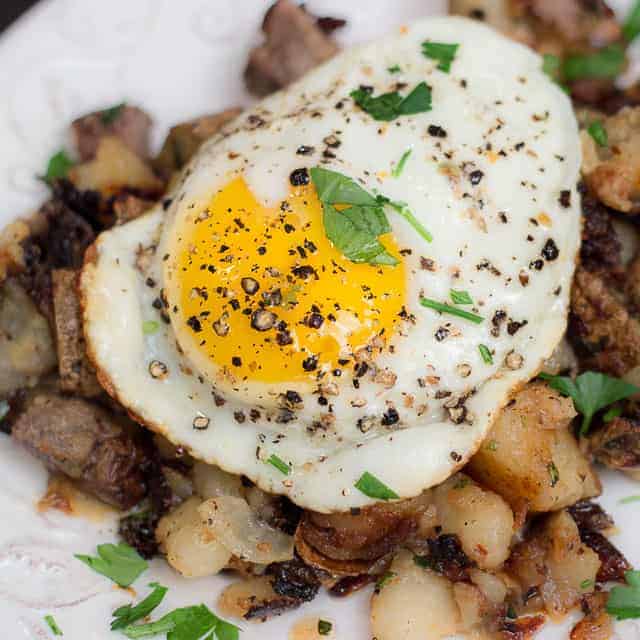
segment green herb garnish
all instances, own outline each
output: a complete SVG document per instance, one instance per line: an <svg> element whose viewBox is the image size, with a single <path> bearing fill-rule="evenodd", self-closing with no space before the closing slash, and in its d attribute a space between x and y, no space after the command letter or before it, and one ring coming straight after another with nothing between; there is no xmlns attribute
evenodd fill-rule
<svg viewBox="0 0 640 640"><path fill-rule="evenodd" d="M623 70L625 63L625 51L623 47L618 44L614 44L590 54L575 54L567 56L564 61L562 68L562 74L565 80L571 82L582 79L613 78L617 77Z"/></svg>
<svg viewBox="0 0 640 640"><path fill-rule="evenodd" d="M587 131L599 147L608 147L608 135L606 130L601 121L594 121L588 126Z"/></svg>
<svg viewBox="0 0 640 640"><path fill-rule="evenodd" d="M234 625L219 618L208 609L205 604L176 609L154 622L140 625L129 625L121 630L128 638L135 639L166 633L167 640L199 640L209 633L206 640L212 640L214 636L219 640L238 640L239 634L239 628Z"/></svg>
<svg viewBox="0 0 640 640"><path fill-rule="evenodd" d="M47 615L43 617L45 621L54 636L62 636L64 635L62 631L56 622L52 615Z"/></svg>
<svg viewBox="0 0 640 640"><path fill-rule="evenodd" d="M619 504L629 504L637 502L640 502L640 495L632 495L626 497L619 500Z"/></svg>
<svg viewBox="0 0 640 640"><path fill-rule="evenodd" d="M146 598L134 606L128 604L118 608L113 613L114 619L111 624L111 630L113 631L124 628L148 616L162 601L168 589L157 583L148 584L153 590Z"/></svg>
<svg viewBox="0 0 640 640"><path fill-rule="evenodd" d="M45 181L50 184L55 180L65 178L68 176L69 171L75 164L64 150L62 150L52 156L49 160L44 178Z"/></svg>
<svg viewBox="0 0 640 640"><path fill-rule="evenodd" d="M455 58L456 53L459 47L459 44L451 44L432 42L427 41L422 43L422 52L424 56L439 61L437 69L447 73L450 71L451 65Z"/></svg>
<svg viewBox="0 0 640 640"><path fill-rule="evenodd" d="M285 475L289 475L291 472L291 467L285 462L275 454L272 454L266 461L267 464L269 464Z"/></svg>
<svg viewBox="0 0 640 640"><path fill-rule="evenodd" d="M595 584L593 580L587 579L585 580L584 580L580 583L580 587L582 590L586 590L592 588Z"/></svg>
<svg viewBox="0 0 640 640"><path fill-rule="evenodd" d="M616 586L610 591L606 607L607 612L619 620L638 618L640 617L640 571L633 571L626 571L625 578L628 586Z"/></svg>
<svg viewBox="0 0 640 640"><path fill-rule="evenodd" d="M396 573L391 571L387 571L378 578L375 585L375 590L379 592L381 590L397 575Z"/></svg>
<svg viewBox="0 0 640 640"><path fill-rule="evenodd" d="M543 373L539 377L547 381L552 388L573 399L576 410L582 414L583 418L580 430L580 435L584 435L588 432L592 419L596 412L614 403L640 392L639 388L623 380L611 377L605 374L589 371L580 375L574 380L569 377L548 375Z"/></svg>
<svg viewBox="0 0 640 640"><path fill-rule="evenodd" d="M377 199L382 204L386 204L392 208L408 222L419 234L425 241L432 242L433 238L431 234L414 215L408 207L407 203L399 201L393 201L383 196L378 196Z"/></svg>
<svg viewBox="0 0 640 640"><path fill-rule="evenodd" d="M498 448L498 444L496 440L490 440L487 444L486 448L490 451L495 452Z"/></svg>
<svg viewBox="0 0 640 640"><path fill-rule="evenodd" d="M423 568L431 568L431 563L428 556L424 556L414 555L413 559L415 564Z"/></svg>
<svg viewBox="0 0 640 640"><path fill-rule="evenodd" d="M474 303L472 299L467 291L461 291L450 289L450 298L454 304L463 305L469 305Z"/></svg>
<svg viewBox="0 0 640 640"><path fill-rule="evenodd" d="M95 571L105 576L122 587L129 587L148 567L148 563L131 547L123 542L118 544L106 544L98 545L97 549L98 557L78 554L74 556Z"/></svg>
<svg viewBox="0 0 640 640"><path fill-rule="evenodd" d="M470 482L469 478L462 477L457 480L453 486L453 489L458 490L463 489L469 486Z"/></svg>
<svg viewBox="0 0 640 640"><path fill-rule="evenodd" d="M557 56L550 54L544 54L543 59L543 64L542 69L545 74L549 76L552 80L557 81L560 79L561 65L561 59Z"/></svg>
<svg viewBox="0 0 640 640"><path fill-rule="evenodd" d="M404 152L397 164L392 171L392 176L397 179L402 173L405 167L406 163L413 150L409 149Z"/></svg>
<svg viewBox="0 0 640 640"><path fill-rule="evenodd" d="M606 423L610 422L621 415L623 412L623 406L619 404L616 404L606 411L606 412L603 416L603 421Z"/></svg>
<svg viewBox="0 0 640 640"><path fill-rule="evenodd" d="M144 335L151 335L157 332L160 326L160 324L156 321L150 320L148 321L144 321L142 327Z"/></svg>
<svg viewBox="0 0 640 640"><path fill-rule="evenodd" d="M387 71L392 74L400 73L401 71L401 67L397 64L394 65L387 68Z"/></svg>
<svg viewBox="0 0 640 640"><path fill-rule="evenodd" d="M319 635L325 636L330 634L333 627L332 623L321 618L318 622L318 631Z"/></svg>
<svg viewBox="0 0 640 640"><path fill-rule="evenodd" d="M113 124L119 117L127 104L121 103L114 106L101 111L100 116L102 123L106 126Z"/></svg>
<svg viewBox="0 0 640 640"><path fill-rule="evenodd" d="M629 42L633 41L640 33L640 0L636 0L635 4L625 20L622 28L625 39Z"/></svg>
<svg viewBox="0 0 640 640"><path fill-rule="evenodd" d="M493 357L488 347L481 343L478 347L480 353L483 360L486 364L493 364Z"/></svg>
<svg viewBox="0 0 640 640"><path fill-rule="evenodd" d="M550 484L552 488L556 486L560 478L559 472L555 464L552 460L547 466L547 468L550 478Z"/></svg>
<svg viewBox="0 0 640 640"><path fill-rule="evenodd" d="M484 318L474 313L459 309L448 304L439 302L428 298L420 298L420 304L424 307L429 308L439 312L456 316L470 321L479 324L483 322Z"/></svg>
<svg viewBox="0 0 640 640"><path fill-rule="evenodd" d="M358 481L353 485L362 493L371 498L385 501L393 499L398 499L399 497L393 490L388 487L369 472L364 472Z"/></svg>
<svg viewBox="0 0 640 640"><path fill-rule="evenodd" d="M0 422L6 417L10 410L10 405L5 401L0 401Z"/></svg>
<svg viewBox="0 0 640 640"><path fill-rule="evenodd" d="M424 82L420 82L405 98L396 91L390 92L374 97L370 88L361 87L356 90L352 91L350 95L359 106L376 120L383 121L390 121L402 116L431 111L431 88Z"/></svg>

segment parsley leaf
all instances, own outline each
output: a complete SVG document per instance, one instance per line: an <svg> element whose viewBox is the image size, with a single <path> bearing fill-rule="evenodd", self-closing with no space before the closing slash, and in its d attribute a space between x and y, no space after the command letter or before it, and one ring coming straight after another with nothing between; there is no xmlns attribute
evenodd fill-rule
<svg viewBox="0 0 640 640"><path fill-rule="evenodd" d="M632 571L626 571L625 578L628 586L616 586L610 591L606 607L607 612L619 620L638 618L640 617L640 571Z"/></svg>
<svg viewBox="0 0 640 640"><path fill-rule="evenodd" d="M550 478L550 485L553 489L559 481L560 477L558 468L552 460L547 466L547 468Z"/></svg>
<svg viewBox="0 0 640 640"><path fill-rule="evenodd" d="M551 54L544 54L543 59L543 64L542 69L545 74L549 76L552 80L557 81L560 79L561 67L561 60L558 56Z"/></svg>
<svg viewBox="0 0 640 640"><path fill-rule="evenodd" d="M489 348L485 344L480 344L478 347L480 353L483 360L486 364L493 364L493 357Z"/></svg>
<svg viewBox="0 0 640 640"><path fill-rule="evenodd" d="M289 475L291 473L291 469L289 465L276 455L272 454L266 461L267 464L269 464L285 475Z"/></svg>
<svg viewBox="0 0 640 640"><path fill-rule="evenodd" d="M608 134L601 121L594 121L588 126L587 131L599 147L608 147Z"/></svg>
<svg viewBox="0 0 640 640"><path fill-rule="evenodd" d="M100 116L102 123L106 126L113 124L119 117L127 104L121 103L114 106L101 111Z"/></svg>
<svg viewBox="0 0 640 640"><path fill-rule="evenodd" d="M563 64L563 75L566 81L570 82L581 79L598 78L613 78L619 75L623 70L625 63L625 51L623 47L617 44L614 44L597 51L591 54L577 54L569 55L565 60Z"/></svg>
<svg viewBox="0 0 640 640"><path fill-rule="evenodd" d="M150 335L155 334L158 330L160 326L158 322L153 320L143 321L142 330L145 335Z"/></svg>
<svg viewBox="0 0 640 640"><path fill-rule="evenodd" d="M640 502L640 495L632 495L621 499L617 502L620 504L624 504L624 505L633 503L638 502Z"/></svg>
<svg viewBox="0 0 640 640"><path fill-rule="evenodd" d="M463 305L468 305L473 304L473 300L467 291L461 291L450 289L450 298L454 304Z"/></svg>
<svg viewBox="0 0 640 640"><path fill-rule="evenodd" d="M50 184L57 179L66 178L70 170L75 164L64 150L61 150L50 158L44 178L45 181Z"/></svg>
<svg viewBox="0 0 640 640"><path fill-rule="evenodd" d="M238 640L239 628L219 618L208 609L205 604L193 606L176 609L154 622L140 625L128 625L122 631L128 638L135 639L166 633L167 640L199 640L208 633L214 633L219 640Z"/></svg>
<svg viewBox="0 0 640 640"><path fill-rule="evenodd" d="M640 0L636 0L635 4L625 20L623 27L623 34L626 40L629 42L633 41L640 33Z"/></svg>
<svg viewBox="0 0 640 640"><path fill-rule="evenodd" d="M123 542L118 544L106 544L98 545L97 549L98 557L83 555L74 555L77 559L83 562L93 570L107 577L122 587L129 587L148 567L148 563L131 547Z"/></svg>
<svg viewBox="0 0 640 640"><path fill-rule="evenodd" d="M333 627L332 623L321 618L318 622L318 634L324 636L330 634Z"/></svg>
<svg viewBox="0 0 640 640"><path fill-rule="evenodd" d="M395 64L387 68L387 71L392 74L400 73L401 71L401 67L397 64Z"/></svg>
<svg viewBox="0 0 640 640"><path fill-rule="evenodd" d="M573 399L576 410L584 416L580 430L580 435L584 435L588 432L592 419L596 412L618 401L640 392L639 388L625 381L595 372L589 371L580 375L574 380L568 377L540 374L541 378L547 381L552 388Z"/></svg>
<svg viewBox="0 0 640 640"><path fill-rule="evenodd" d="M450 72L451 65L455 58L456 53L459 47L459 44L449 44L426 41L422 43L422 52L424 56L439 61L437 68L438 69L446 73Z"/></svg>
<svg viewBox="0 0 640 640"><path fill-rule="evenodd" d="M621 415L622 415L623 411L622 405L617 404L611 406L603 416L603 421L606 423L610 422Z"/></svg>
<svg viewBox="0 0 640 640"><path fill-rule="evenodd" d="M406 163L412 152L412 149L407 149L403 154L398 162L392 171L392 176L397 179L402 173L405 167Z"/></svg>
<svg viewBox="0 0 640 640"><path fill-rule="evenodd" d="M474 313L459 309L448 304L439 302L428 298L420 298L420 304L424 307L429 308L439 312L457 316L475 323L479 324L483 322L484 318Z"/></svg>
<svg viewBox="0 0 640 640"><path fill-rule="evenodd" d="M331 204L354 205L374 206L378 204L376 198L370 194L352 179L340 173L319 167L310 169L310 174L320 200Z"/></svg>
<svg viewBox="0 0 640 640"><path fill-rule="evenodd" d="M57 623L52 615L45 615L44 619L51 631L54 636L62 636L64 635Z"/></svg>
<svg viewBox="0 0 640 640"><path fill-rule="evenodd" d="M369 497L372 498L385 501L393 499L398 499L399 497L393 490L388 487L369 472L364 472L358 481L354 485L360 492Z"/></svg>
<svg viewBox="0 0 640 640"><path fill-rule="evenodd" d="M431 89L425 82L421 82L404 98L396 91L385 93L375 97L372 94L372 89L368 87L361 87L356 90L352 91L350 95L359 106L376 120L383 121L390 121L404 115L410 115L431 111Z"/></svg>
<svg viewBox="0 0 640 640"><path fill-rule="evenodd" d="M382 204L386 204L392 208L411 225L418 234L425 240L430 243L433 239L431 234L414 215L408 207L407 203L399 201L393 201L383 196L378 196L378 201Z"/></svg>
<svg viewBox="0 0 640 640"><path fill-rule="evenodd" d="M118 608L113 613L114 619L111 624L111 630L113 631L124 628L133 623L148 616L162 601L168 589L157 583L152 583L148 585L154 589L146 598L134 606L128 604Z"/></svg>

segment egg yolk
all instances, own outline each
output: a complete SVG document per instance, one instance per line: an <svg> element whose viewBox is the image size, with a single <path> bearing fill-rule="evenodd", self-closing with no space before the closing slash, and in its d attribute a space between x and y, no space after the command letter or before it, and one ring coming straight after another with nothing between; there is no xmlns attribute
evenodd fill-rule
<svg viewBox="0 0 640 640"><path fill-rule="evenodd" d="M178 239L177 269L175 280L178 308L174 310L173 321L186 324L194 346L217 366L240 379L270 383L315 379L320 372L332 371L337 377L359 348L369 345L377 335L386 341L400 320L405 300L405 270L401 259L395 267L353 263L343 256L326 237L322 220L322 207L312 184L292 187L288 196L277 208L266 208L256 200L243 178L237 178L216 193L206 209L189 217ZM390 235L380 238L388 251L398 257L398 249Z"/></svg>

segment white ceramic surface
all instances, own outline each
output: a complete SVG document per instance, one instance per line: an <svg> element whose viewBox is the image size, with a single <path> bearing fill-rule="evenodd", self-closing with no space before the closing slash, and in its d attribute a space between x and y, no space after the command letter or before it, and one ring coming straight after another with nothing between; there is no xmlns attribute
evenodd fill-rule
<svg viewBox="0 0 640 640"><path fill-rule="evenodd" d="M144 106L155 118L154 144L158 145L172 123L239 103L248 104L241 77L248 49L258 38L258 28L269 0L45 0L0 38L0 195L0 227L37 206L46 193L35 176L43 171L48 157L64 143L65 126L74 116L124 100ZM111 517L99 522L67 517L58 512L38 513L34 506L46 488L46 474L41 465L0 435L0 621L0 637L13 640L42 640L52 637L42 617L53 613L67 640L105 640L122 637L107 630L113 608L131 601L131 596L73 559L73 553L92 553L97 543L114 540L114 521ZM443 12L445 0L316 0L307 3L317 13L347 17L350 25L339 35L344 45L366 40L419 16ZM322 595L302 609L263 625L241 624L243 640L279 640L287 638L292 625L301 618L315 615L334 621L335 637L344 640L365 640L372 637L367 623L369 591L342 601ZM640 523L640 503L622 505L619 499L640 492L640 486L616 474L604 473L605 491L600 503L614 516L620 530L614 541L635 565L640 567L640 544L636 538ZM154 561L151 569L134 586L144 595L146 583L156 580L172 587L157 615L178 607L203 602L212 607L228 579L220 577L187 581L174 575L164 562ZM640 640L640 624L632 621L617 625L617 640ZM559 626L548 625L540 635L541 640L566 639L571 620ZM616 1L623 10L627 0Z"/></svg>

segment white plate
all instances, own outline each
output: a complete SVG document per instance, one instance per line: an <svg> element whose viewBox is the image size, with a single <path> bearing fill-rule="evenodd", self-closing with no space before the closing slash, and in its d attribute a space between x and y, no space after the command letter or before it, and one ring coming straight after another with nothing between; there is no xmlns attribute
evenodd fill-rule
<svg viewBox="0 0 640 640"><path fill-rule="evenodd" d="M258 38L258 28L269 0L46 0L0 38L0 82L3 98L0 108L0 226L36 207L47 194L35 176L42 172L50 154L64 144L65 127L74 116L124 100L144 106L155 118L154 144L159 145L171 123L250 101L242 86L242 72L248 49ZM51 637L42 616L53 613L67 640L105 640L118 637L107 630L113 609L132 600L131 596L73 559L72 553L93 553L96 544L115 539L115 521L112 517L98 522L69 518L54 510L40 515L34 507L46 488L46 474L39 463L17 448L7 437L0 436L0 602L1 638L39 640ZM307 3L316 13L346 17L350 24L339 36L344 45L372 38L417 17L444 11L445 0L316 0ZM283 640L298 619L315 615L333 621L337 639L366 640L371 637L368 621L369 590L345 600L322 595L304 608L263 625L243 624L243 640ZM640 503L621 505L619 499L640 492L639 486L617 474L603 473L606 490L600 502L614 516L620 530L614 541L635 565L640 567ZM218 594L229 580L221 577L187 581L179 578L159 559L136 585L143 594L147 583L156 580L171 587L158 616L173 608L203 602L213 608ZM548 625L539 637L543 640L566 639L571 620L557 626ZM617 626L619 640L640 639L640 626L632 621Z"/></svg>

